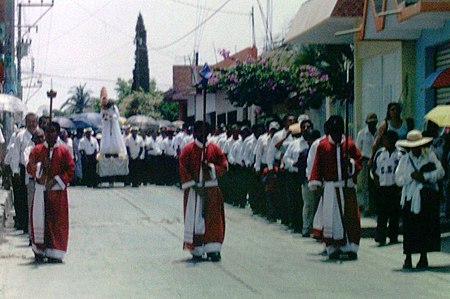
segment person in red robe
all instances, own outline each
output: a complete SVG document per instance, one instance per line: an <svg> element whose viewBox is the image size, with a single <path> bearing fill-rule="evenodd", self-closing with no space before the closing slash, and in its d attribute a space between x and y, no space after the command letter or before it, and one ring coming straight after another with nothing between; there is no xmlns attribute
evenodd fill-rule
<svg viewBox="0 0 450 299"><path fill-rule="evenodd" d="M319 234L326 247L327 253L330 259L347 259L352 260L357 259L357 254L361 233L360 218L355 189L356 177L361 168L361 154L354 142L350 137L344 135L344 122L341 116L334 115L329 118L329 133L326 137L321 139L318 145L309 180L309 185L312 191L319 187L323 188L323 197L317 212L320 219L320 227L314 227L315 235Z"/></svg>
<svg viewBox="0 0 450 299"><path fill-rule="evenodd" d="M32 249L35 255L36 262L43 262L46 257L49 263L62 263L67 249L69 230L69 223L68 204L67 187L73 176L75 167L68 148L64 144L57 142L60 131L60 127L58 123L53 122L47 126L45 133L45 142L34 147L30 154L27 169L28 173L36 179L36 186L30 215L31 223L31 231Z"/></svg>
<svg viewBox="0 0 450 299"><path fill-rule="evenodd" d="M225 230L224 202L222 193L218 185L217 178L223 175L227 168L227 160L219 147L212 143L206 144L206 150L203 148L209 131L209 125L198 120L194 125L194 141L186 145L181 152L179 159L180 173L182 188L184 191L184 240L183 249L189 250L192 255L194 260L201 260L206 253L208 259L215 262L220 261L221 257L220 253L222 244L224 240ZM203 156L205 153L206 159Z"/></svg>

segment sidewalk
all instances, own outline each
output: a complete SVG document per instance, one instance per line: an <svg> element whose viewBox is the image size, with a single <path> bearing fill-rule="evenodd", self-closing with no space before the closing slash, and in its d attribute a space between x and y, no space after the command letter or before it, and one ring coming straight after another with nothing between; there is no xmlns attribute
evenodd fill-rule
<svg viewBox="0 0 450 299"><path fill-rule="evenodd" d="M4 230L7 218L10 216L11 212L11 204L12 204L10 196L11 196L10 190L6 190L2 188L0 188L0 238L0 242L3 240L4 236Z"/></svg>

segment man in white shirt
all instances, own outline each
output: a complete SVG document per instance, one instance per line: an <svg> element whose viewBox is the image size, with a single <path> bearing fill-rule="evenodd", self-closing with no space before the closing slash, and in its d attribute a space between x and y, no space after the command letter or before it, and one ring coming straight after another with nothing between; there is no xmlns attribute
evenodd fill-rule
<svg viewBox="0 0 450 299"><path fill-rule="evenodd" d="M85 128L84 131L85 136L81 138L78 146L78 150L80 154L82 164L83 180L87 187L96 187L98 183L96 169L97 161L96 157L99 150L99 145L97 139L92 136L93 132L92 128Z"/></svg>
<svg viewBox="0 0 450 299"><path fill-rule="evenodd" d="M246 183L248 196L248 200L251 208L254 214L258 214L258 203L263 202L264 197L263 188L259 181L259 177L254 170L255 156L255 151L258 139L264 133L265 129L263 124L259 124L257 125L253 125L251 131L252 132L244 141L241 154L244 166L244 171L245 175L244 180Z"/></svg>
<svg viewBox="0 0 450 299"><path fill-rule="evenodd" d="M14 207L16 212L15 223L16 228L24 231L24 233L28 233L28 217L27 190L25 182L26 165L24 152L30 143L32 138L32 135L35 131L38 125L38 120L36 114L32 113L28 113L25 118L25 129L18 132L14 140L14 146L10 149L12 150L11 157L11 164L10 164L13 176Z"/></svg>
<svg viewBox="0 0 450 299"><path fill-rule="evenodd" d="M131 127L130 132L132 133L126 138L125 143L129 159L129 176L132 187L139 187L141 180L141 156L144 150L144 142L142 137L138 135L138 127Z"/></svg>
<svg viewBox="0 0 450 299"><path fill-rule="evenodd" d="M284 128L276 133L273 137L270 143L267 156L267 162L269 171L271 175L277 177L275 185L277 201L276 202L277 217L281 219L282 224L289 224L288 208L286 195L284 185L285 180L285 176L283 171L278 171L277 174L275 170L277 166L281 168L281 160L289 145L293 140L289 127L296 121L295 117L291 114L286 114L283 119L283 124Z"/></svg>
<svg viewBox="0 0 450 299"><path fill-rule="evenodd" d="M235 179L233 175L235 168L231 167L230 163L228 159L228 155L234 143L238 142L242 139L239 133L239 127L237 124L233 124L230 130L227 131L226 136L231 135L223 142L225 137L220 137L217 144L222 150L226 157L227 157L228 165L229 166L227 172L223 176L219 178L219 185L223 195L225 202L233 204L235 196L233 186Z"/></svg>
<svg viewBox="0 0 450 299"><path fill-rule="evenodd" d="M233 204L242 208L246 206L247 198L247 185L248 183L245 179L245 165L244 160L242 155L244 148L244 141L250 134L250 130L248 126L243 126L240 131L240 135L238 139L233 143L231 147L228 155L229 177L231 181L230 188L231 197L230 198Z"/></svg>
<svg viewBox="0 0 450 299"><path fill-rule="evenodd" d="M291 125L289 129L292 135L296 139L291 142L282 158L285 170L285 185L288 208L289 220L289 227L292 228L295 233L301 233L303 223L302 214L303 200L301 190L301 182L299 170L299 161L300 153L309 147L303 136L304 132L312 127L312 123L308 120L304 120L301 125L298 123ZM309 124L308 128L305 124Z"/></svg>
<svg viewBox="0 0 450 299"><path fill-rule="evenodd" d="M176 183L178 179L177 170L177 159L178 155L177 150L177 146L175 142L174 134L174 130L167 129L166 132L167 137L162 141L161 146L161 150L163 157L163 180L164 184L168 185L172 185Z"/></svg>
<svg viewBox="0 0 450 299"><path fill-rule="evenodd" d="M150 183L155 184L160 184L160 179L159 172L162 166L160 162L161 158L161 151L159 145L156 140L157 138L157 134L155 130L150 130L150 136L147 137L145 145L146 155L146 161L147 169L149 173Z"/></svg>
<svg viewBox="0 0 450 299"><path fill-rule="evenodd" d="M359 175L358 182L359 187L358 200L361 212L368 216L369 216L375 213L375 200L374 196L375 188L373 180L369 177L370 169L368 163L371 157L372 148L374 143L378 120L376 113L368 113L366 117L366 121L367 126L358 132L356 143L357 147L360 149L362 156L362 165L363 167Z"/></svg>
<svg viewBox="0 0 450 299"><path fill-rule="evenodd" d="M279 128L279 123L274 121L269 124L268 132L261 135L258 139L255 149L255 163L254 168L257 175L260 177L261 187L264 191L264 196L262 202L256 204L256 211L263 216L267 216L269 221L275 221L276 219L274 204L275 199L274 195L275 188L274 183L275 179L274 176L270 175L267 164L267 156L268 148L270 144L272 138L275 133Z"/></svg>

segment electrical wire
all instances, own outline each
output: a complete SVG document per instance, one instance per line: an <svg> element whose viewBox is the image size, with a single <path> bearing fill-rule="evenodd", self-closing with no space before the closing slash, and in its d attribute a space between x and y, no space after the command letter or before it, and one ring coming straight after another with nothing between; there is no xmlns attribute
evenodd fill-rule
<svg viewBox="0 0 450 299"><path fill-rule="evenodd" d="M154 47L151 49L156 50L160 50L168 48L179 42L189 36L196 31L199 27L204 25L205 24L210 20L224 7L230 2L231 2L231 0L227 0L217 9L210 15L200 24L182 36L178 38L170 43L159 47Z"/></svg>
<svg viewBox="0 0 450 299"><path fill-rule="evenodd" d="M114 83L118 81L115 79L108 79L100 78L88 77L72 76L55 74L41 73L37 73L37 74L42 76L43 77L49 77L65 79L71 79L82 80L100 82L110 82Z"/></svg>
<svg viewBox="0 0 450 299"><path fill-rule="evenodd" d="M196 8L197 8L197 5L189 3L184 1L176 0L165 0L175 3L180 4L191 7ZM228 11L222 10L224 11L220 11L220 13L225 14L236 15L245 16L249 15L247 13L243 13L235 11ZM205 6L205 7L201 8L205 11L214 11L214 9L213 8L209 8Z"/></svg>
<svg viewBox="0 0 450 299"><path fill-rule="evenodd" d="M90 19L96 14L110 4L113 0L111 0L98 9L93 12L90 12L85 8L80 5L74 1L72 2L77 5L84 10L88 12L88 16L79 21L78 23L65 31L61 34L57 36L51 41L48 42L54 42L67 35L68 33L73 31L74 30L79 28L80 24L84 23L86 20ZM123 33L121 30L120 33ZM127 36L129 36L128 33Z"/></svg>

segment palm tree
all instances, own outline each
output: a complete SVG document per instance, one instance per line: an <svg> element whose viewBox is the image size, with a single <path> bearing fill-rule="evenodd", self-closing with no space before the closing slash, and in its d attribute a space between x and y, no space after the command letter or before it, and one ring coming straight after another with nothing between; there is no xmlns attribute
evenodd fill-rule
<svg viewBox="0 0 450 299"><path fill-rule="evenodd" d="M69 92L73 95L67 99L62 105L59 109L67 112L68 115L72 114L83 113L86 108L91 106L91 96L92 90L86 90L86 83L83 85L73 86Z"/></svg>

